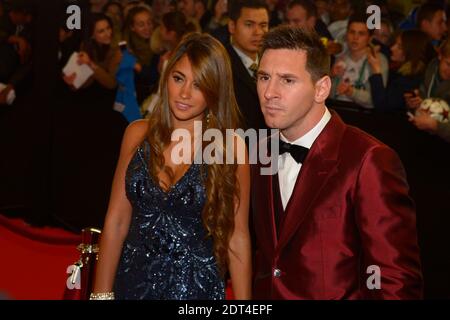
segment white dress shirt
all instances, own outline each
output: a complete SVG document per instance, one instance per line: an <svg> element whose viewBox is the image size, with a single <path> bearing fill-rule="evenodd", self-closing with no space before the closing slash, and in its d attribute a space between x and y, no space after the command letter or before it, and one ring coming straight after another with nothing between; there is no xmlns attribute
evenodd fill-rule
<svg viewBox="0 0 450 320"><path fill-rule="evenodd" d="M293 191L297 178L302 166L302 163L297 163L291 155L287 152L279 155L278 162L278 178L283 209L285 209ZM280 132L280 139L289 143L302 146L310 149L314 142L331 118L331 114L326 107L324 114L319 122L306 134L292 142L288 141Z"/></svg>
<svg viewBox="0 0 450 320"><path fill-rule="evenodd" d="M232 44L233 49L234 49L240 58L242 62L251 76L253 77L254 76L253 71L249 68L254 64L258 65L259 60L257 55L257 57L256 60L253 60L249 57L243 52L238 48Z"/></svg>

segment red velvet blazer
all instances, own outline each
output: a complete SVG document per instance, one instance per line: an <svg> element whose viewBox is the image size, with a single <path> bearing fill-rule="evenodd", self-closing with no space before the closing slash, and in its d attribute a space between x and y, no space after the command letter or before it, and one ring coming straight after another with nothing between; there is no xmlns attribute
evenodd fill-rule
<svg viewBox="0 0 450 320"><path fill-rule="evenodd" d="M256 237L256 247L253 295L256 299L422 299L422 279L416 231L415 205L408 195L409 189L401 162L393 150L359 129L346 125L336 113L332 111L332 117L312 146L299 174L291 197L285 211L277 234L274 218L273 175L260 175L260 166L254 165L252 169L252 193L253 225ZM373 265L380 267L381 288L369 290L366 282L373 273L367 273L367 268Z"/></svg>

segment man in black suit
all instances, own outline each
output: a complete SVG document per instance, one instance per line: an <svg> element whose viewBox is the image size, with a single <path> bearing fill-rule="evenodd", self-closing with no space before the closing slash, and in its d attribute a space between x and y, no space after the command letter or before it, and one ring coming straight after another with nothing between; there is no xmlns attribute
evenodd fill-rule
<svg viewBox="0 0 450 320"><path fill-rule="evenodd" d="M269 16L267 7L264 0L244 0L242 1L230 1L228 9L230 20L228 24L228 30L231 36L230 41L225 46L229 54L232 66L235 93L237 102L243 117L243 125L245 129L253 128L255 129L266 128L265 122L259 104L254 73L256 71L259 60L258 53L262 43L262 36L269 31Z"/></svg>

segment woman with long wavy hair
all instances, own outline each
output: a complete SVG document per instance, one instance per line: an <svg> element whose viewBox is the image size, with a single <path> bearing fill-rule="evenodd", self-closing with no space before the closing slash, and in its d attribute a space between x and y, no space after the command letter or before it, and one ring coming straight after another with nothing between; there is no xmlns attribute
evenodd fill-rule
<svg viewBox="0 0 450 320"><path fill-rule="evenodd" d="M141 104L146 97L150 95L153 88L157 86L159 75L157 68L159 59L159 56L153 53L150 45L150 41L153 31L153 13L145 6L136 6L129 11L125 21L124 30L124 39L127 43L128 48L132 54L137 58L137 64L134 69L135 73L135 82L137 103Z"/></svg>
<svg viewBox="0 0 450 320"><path fill-rule="evenodd" d="M238 125L238 110L233 92L231 68L225 49L217 40L206 34L193 33L185 36L174 52L160 81L161 98L150 118L132 123L125 132L121 153L114 179L110 203L102 235L96 278L91 299L113 298L126 299L225 299L225 278L229 272L235 297L239 299L249 299L251 290L251 260L248 222L250 177L248 161L242 163L224 164L220 161L196 161L211 144L199 143L198 128L202 128L201 135L210 128L226 137L226 129L236 129ZM227 160L230 153L243 152L248 160L244 142L233 135L232 149L223 141L214 141L215 150ZM191 138L184 140L183 159L190 159L180 164L174 159L179 143L173 139L175 131L183 130Z"/></svg>
<svg viewBox="0 0 450 320"><path fill-rule="evenodd" d="M115 75L120 63L122 57L118 47L113 44L113 27L112 20L106 15L98 12L90 17L88 28L88 38L81 45L80 51L78 55L78 64L83 64L89 66L93 72L92 76L83 84L82 89L95 88L94 91L98 91L97 86L104 90L100 90L99 96L103 95L106 90L110 90L109 94L113 94L117 86ZM76 75L75 73L70 75L63 75L63 80L74 89L73 85Z"/></svg>
<svg viewBox="0 0 450 320"><path fill-rule="evenodd" d="M419 30L406 30L398 33L395 37L395 41L391 47L391 65L387 84L384 85L381 77L380 52L373 52L368 48L368 60L372 73L369 79L372 95L373 105L378 110L403 113L407 110L404 95L407 95L415 89L418 88L424 77L427 65L436 54L434 49L427 34Z"/></svg>

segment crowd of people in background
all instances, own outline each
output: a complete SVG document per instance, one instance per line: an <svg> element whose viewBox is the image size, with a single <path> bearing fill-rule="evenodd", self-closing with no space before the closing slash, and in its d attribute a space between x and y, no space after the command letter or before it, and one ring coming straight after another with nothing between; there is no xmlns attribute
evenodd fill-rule
<svg viewBox="0 0 450 320"><path fill-rule="evenodd" d="M14 99L13 97L18 94L27 87L31 85L31 45L33 14L32 16L31 8L26 2L18 1L13 1L7 7L5 2L0 2L0 93L0 106L6 104L12 104Z"/></svg>
<svg viewBox="0 0 450 320"><path fill-rule="evenodd" d="M269 65L261 53L264 36L275 27L284 25L316 32L330 57L331 94L325 104L339 112L356 115L351 124L363 129L377 127L376 138L390 145L402 157L417 207L420 242L427 281L438 290L449 264L435 248L445 243L445 232L440 232L448 212L444 199L448 198L448 155L444 149L450 142L450 113L442 113L447 122L438 120L423 108L424 102L434 99L450 105L450 47L449 28L450 0L61 0L59 16L37 17L46 9L55 9L51 4L42 5L44 0L0 0L0 116L3 140L0 149L7 150L2 157L0 203L2 211L24 211L27 218L33 215L40 224L52 224L76 232L90 225L103 230L115 168L120 161L120 144L130 123L137 119L149 118L154 133L162 128L161 102L166 100L169 80L177 81L168 70L177 63L177 47L188 40L195 43L208 40L211 48L201 67L188 72L206 70L217 61L229 63L232 72L217 74L207 79L217 87L217 78L229 85L226 90L233 91L240 117L233 125L245 129L267 129L256 86L264 84L257 69ZM63 72L74 56L78 66L91 70L92 74L80 86L76 74ZM74 4L81 8L81 29L72 29L67 24L67 6ZM369 29L366 8L376 4L381 10L380 28ZM39 90L48 88L52 95L41 109ZM215 173L218 189L230 181ZM201 120L215 126L215 112ZM217 99L230 102L233 95L227 91ZM227 205L231 202L211 200L212 205ZM41 40L53 38L46 57L47 44ZM146 157L148 149L142 148L137 154Z"/></svg>
<svg viewBox="0 0 450 320"><path fill-rule="evenodd" d="M223 43L232 61L236 97L247 128L261 128L265 126L258 104L253 74L259 62L258 54L262 37L269 29L281 24L314 30L320 35L332 59L333 99L354 103L364 108L392 112L416 111L423 100L430 97L442 99L450 103L450 46L447 39L448 22L447 18L448 8L446 0L427 0L417 6L407 6L404 1L300 0L146 0L90 0L90 8L81 30L69 30L66 25L65 14L61 14L58 58L62 69L73 52L78 52L78 63L87 65L95 72L81 89L93 86L98 89L120 90L123 85L116 79L125 51L136 59L133 69L134 95L143 118L149 113L158 98L158 81L171 54L184 35L193 31L210 33ZM31 86L32 50L31 37L34 16L30 0L1 0L0 5L0 105L12 104L14 97ZM429 130L449 141L449 126L438 122L419 110L410 120L420 129ZM366 7L372 4L379 5L382 14L381 27L377 29L368 29ZM72 74L61 76L67 87L74 91ZM127 48L120 50L118 44L124 40Z"/></svg>

